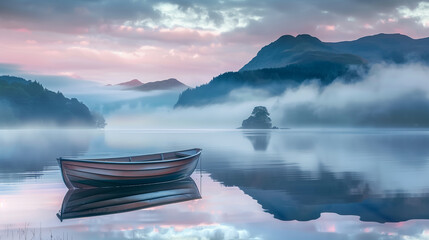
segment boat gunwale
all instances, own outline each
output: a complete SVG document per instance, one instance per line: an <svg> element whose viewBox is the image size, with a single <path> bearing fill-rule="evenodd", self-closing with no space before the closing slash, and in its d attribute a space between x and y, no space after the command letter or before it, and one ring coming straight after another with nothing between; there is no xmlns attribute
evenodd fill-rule
<svg viewBox="0 0 429 240"><path fill-rule="evenodd" d="M155 153L141 155L127 156L121 157L99 158L100 160L94 159L95 158L89 159L81 159L65 158L61 157L56 160L63 161L82 162L86 163L119 164L123 164L127 165L132 164L145 164L160 163L164 163L178 161L191 158L201 154L202 149L198 148L191 148L193 149L188 149L184 150L167 152ZM122 162L106 161L102 161L101 159L106 160L110 159L125 158L129 158L145 156L150 155L164 154L171 153L176 153L180 152L191 151L192 150L196 150L196 153L191 155L179 158L168 159L158 160L149 160L130 162Z"/></svg>

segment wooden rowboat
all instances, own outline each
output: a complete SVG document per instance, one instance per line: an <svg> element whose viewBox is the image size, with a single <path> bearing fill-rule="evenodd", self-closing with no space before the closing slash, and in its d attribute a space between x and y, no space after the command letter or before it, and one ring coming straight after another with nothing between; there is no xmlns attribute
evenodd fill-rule
<svg viewBox="0 0 429 240"><path fill-rule="evenodd" d="M87 217L127 212L157 206L187 201L201 198L200 192L191 177L185 179L166 183L135 186L114 187L108 188L74 189L69 189L64 198L61 209L57 215L60 220Z"/></svg>
<svg viewBox="0 0 429 240"><path fill-rule="evenodd" d="M190 176L196 167L201 153L201 149L196 148L187 150L136 156L97 159L58 158L64 183L69 189L78 188L110 187L115 186L127 186L167 182L185 178Z"/></svg>

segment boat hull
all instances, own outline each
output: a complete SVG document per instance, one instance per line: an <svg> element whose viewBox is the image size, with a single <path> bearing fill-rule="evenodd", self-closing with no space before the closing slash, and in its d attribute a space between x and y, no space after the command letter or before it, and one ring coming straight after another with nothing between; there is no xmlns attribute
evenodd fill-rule
<svg viewBox="0 0 429 240"><path fill-rule="evenodd" d="M177 159L162 161L130 162L83 161L68 159L59 159L62 174L65 185L70 189L77 188L93 188L119 186L127 186L168 182L186 178L190 176L195 169L199 161L200 151L195 154Z"/></svg>

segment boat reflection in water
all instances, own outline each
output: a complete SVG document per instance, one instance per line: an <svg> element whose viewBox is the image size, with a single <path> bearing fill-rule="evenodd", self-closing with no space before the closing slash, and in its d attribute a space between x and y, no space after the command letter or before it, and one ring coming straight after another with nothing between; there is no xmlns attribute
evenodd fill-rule
<svg viewBox="0 0 429 240"><path fill-rule="evenodd" d="M200 192L193 179L189 177L185 179L173 182L147 185L120 187L103 188L81 189L70 189L66 194L63 201L61 209L57 216L60 220L103 215L132 211L157 206L197 199L201 198Z"/></svg>

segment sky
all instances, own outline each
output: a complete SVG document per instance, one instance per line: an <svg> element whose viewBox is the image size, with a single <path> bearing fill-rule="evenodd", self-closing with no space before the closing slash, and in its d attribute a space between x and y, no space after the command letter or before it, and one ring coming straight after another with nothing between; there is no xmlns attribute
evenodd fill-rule
<svg viewBox="0 0 429 240"><path fill-rule="evenodd" d="M326 41L353 40L363 36L381 33L401 33L416 38L429 37L429 2L421 1L385 0L288 0L255 0L211 1L180 0L162 1L110 0L70 1L43 0L0 0L0 74L28 74L50 76L60 76L77 81L82 80L96 81L104 84L124 82L136 78L144 82L161 80L173 77L191 86L199 85L226 71L236 71L253 58L260 48L286 34L294 35L307 33Z"/></svg>

